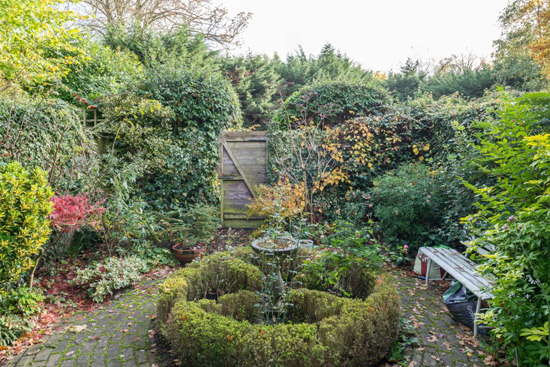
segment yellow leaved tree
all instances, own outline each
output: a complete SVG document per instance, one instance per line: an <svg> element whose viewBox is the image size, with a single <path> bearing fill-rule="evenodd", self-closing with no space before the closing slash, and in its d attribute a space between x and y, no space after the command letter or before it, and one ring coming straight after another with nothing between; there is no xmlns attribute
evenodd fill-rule
<svg viewBox="0 0 550 367"><path fill-rule="evenodd" d="M42 88L50 85L67 73L71 64L76 63L83 52L72 42L78 37L78 29L71 29L70 25L76 18L75 14L66 10L62 10L63 0L0 0L0 77L1 87L0 91L4 92L11 87L18 85L28 88Z"/></svg>

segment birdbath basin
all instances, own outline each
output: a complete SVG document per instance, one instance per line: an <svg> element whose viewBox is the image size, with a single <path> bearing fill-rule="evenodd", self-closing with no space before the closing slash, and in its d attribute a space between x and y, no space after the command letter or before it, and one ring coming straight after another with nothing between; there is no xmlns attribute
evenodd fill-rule
<svg viewBox="0 0 550 367"><path fill-rule="evenodd" d="M267 255L274 255L278 256L287 255L291 255L298 250L298 245L295 239L287 237L282 237L274 239L268 238L261 238L256 240L252 242L251 246L253 250L257 253Z"/></svg>

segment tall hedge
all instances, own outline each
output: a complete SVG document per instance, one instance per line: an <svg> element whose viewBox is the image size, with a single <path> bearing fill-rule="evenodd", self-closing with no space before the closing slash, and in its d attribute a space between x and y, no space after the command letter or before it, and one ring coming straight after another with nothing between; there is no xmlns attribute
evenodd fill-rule
<svg viewBox="0 0 550 367"><path fill-rule="evenodd" d="M134 194L140 196L158 210L171 210L199 201L215 201L217 197L215 186L215 170L218 160L218 151L217 140L223 131L237 128L241 123L241 114L238 99L230 84L220 76L184 69L163 68L149 71L146 79L136 91L107 99L102 109L106 119L105 148L114 147L116 156L119 160L119 165L126 166L137 163L139 167Z"/></svg>
<svg viewBox="0 0 550 367"><path fill-rule="evenodd" d="M300 124L312 122L327 127L335 126L355 117L375 115L381 115L385 109L385 105L389 102L387 92L379 86L373 83L369 85L360 84L334 83L324 83L305 87L291 95L276 114L274 118L277 128L284 129Z"/></svg>
<svg viewBox="0 0 550 367"><path fill-rule="evenodd" d="M13 160L22 162L27 169L31 170L38 167L48 172L48 180L55 191L66 193L75 193L89 190L91 172L97 168L96 146L93 134L90 129L81 124L79 111L68 103L58 99L45 99L37 98L33 100L24 96L20 96L14 99L8 96L0 95L0 162L8 163Z"/></svg>

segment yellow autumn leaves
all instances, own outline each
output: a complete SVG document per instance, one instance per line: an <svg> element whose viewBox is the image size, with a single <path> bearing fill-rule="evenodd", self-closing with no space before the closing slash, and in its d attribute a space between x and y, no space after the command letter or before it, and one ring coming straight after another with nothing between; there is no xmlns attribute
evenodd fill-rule
<svg viewBox="0 0 550 367"><path fill-rule="evenodd" d="M429 143L422 146L417 145L415 144L411 147L413 148L413 152L417 157L420 153L424 152L428 152L430 149L430 145ZM425 159L424 155L421 155L417 158L421 161L422 161Z"/></svg>

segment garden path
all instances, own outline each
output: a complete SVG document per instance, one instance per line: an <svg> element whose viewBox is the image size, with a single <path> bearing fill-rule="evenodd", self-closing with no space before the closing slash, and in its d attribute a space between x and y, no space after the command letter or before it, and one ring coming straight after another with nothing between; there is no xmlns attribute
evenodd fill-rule
<svg viewBox="0 0 550 367"><path fill-rule="evenodd" d="M431 366L470 367L479 367L496 365L496 363L486 351L482 337L474 339L472 330L454 321L451 317L442 301L442 295L448 283L444 282L432 282L429 289L426 289L424 281L419 279L408 272L395 272L402 303L403 317L409 321L412 327L411 331L418 340L416 344L406 349L405 354L406 366L410 367Z"/></svg>
<svg viewBox="0 0 550 367"><path fill-rule="evenodd" d="M152 323L156 312L156 305L157 285L163 280L144 278L130 289L116 295L108 305L90 313L78 312L57 328L55 332L41 343L34 345L18 356L11 362L11 366L16 367L30 366L35 367L50 367L59 366L63 367L76 366L110 367L151 366L154 361L154 332Z"/></svg>
<svg viewBox="0 0 550 367"><path fill-rule="evenodd" d="M162 279L144 279L132 288L119 294L106 306L88 314L81 312L74 315L67 321L58 327L56 331L41 343L31 347L11 361L10 367L89 367L174 366L178 365L178 360L174 358L166 358L167 348L161 352L157 351L158 338L154 338L157 286ZM395 272L403 303L404 317L410 320L419 343L405 351L405 365L410 367L431 366L468 367L483 367L485 354L477 339L472 338L470 330L464 330L449 317L441 300L441 291L436 285L427 290L420 281L403 273Z"/></svg>

